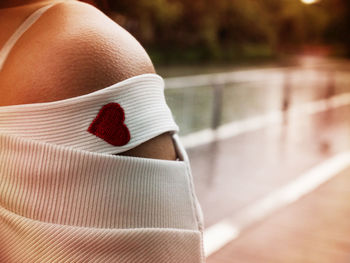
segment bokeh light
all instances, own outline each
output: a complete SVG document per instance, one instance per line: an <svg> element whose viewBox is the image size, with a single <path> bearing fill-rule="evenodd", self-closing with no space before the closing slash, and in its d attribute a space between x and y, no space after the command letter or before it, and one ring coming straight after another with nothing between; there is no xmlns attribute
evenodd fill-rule
<svg viewBox="0 0 350 263"><path fill-rule="evenodd" d="M300 0L305 4L313 4L319 2L319 0Z"/></svg>

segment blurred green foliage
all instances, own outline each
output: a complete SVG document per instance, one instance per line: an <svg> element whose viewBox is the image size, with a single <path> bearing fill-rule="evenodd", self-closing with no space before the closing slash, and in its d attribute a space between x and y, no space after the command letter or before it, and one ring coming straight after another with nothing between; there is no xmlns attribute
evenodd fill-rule
<svg viewBox="0 0 350 263"><path fill-rule="evenodd" d="M286 52L299 52L306 45L335 47L350 56L350 35L348 31L350 27L350 0L321 0L318 4L306 5L297 0L153 0L119 0L117 1L103 1L111 11L109 15L130 32L144 45L156 63L187 62L195 62L209 60L228 61L251 58L270 58Z"/></svg>

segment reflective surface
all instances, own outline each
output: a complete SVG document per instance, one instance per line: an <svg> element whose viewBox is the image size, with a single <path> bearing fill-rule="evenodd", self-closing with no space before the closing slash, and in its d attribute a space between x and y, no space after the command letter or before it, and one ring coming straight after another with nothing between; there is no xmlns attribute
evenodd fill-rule
<svg viewBox="0 0 350 263"><path fill-rule="evenodd" d="M350 63L342 61L321 60L320 58L302 57L299 66L291 69L275 69L263 72L252 71L246 82L226 85L223 92L221 125L265 114L269 112L285 110L283 122L278 122L216 142L188 149L195 181L196 191L204 212L205 224L207 228L226 218L231 217L273 192L279 189L312 168L335 155L350 149L350 100L338 105L331 100L336 96L350 92ZM344 171L341 176L337 176L320 188L295 203L269 215L262 223L254 224L245 229L239 238L208 258L208 262L250 262L349 262L350 243L346 241L350 230L350 226L344 218L349 215L349 207L345 201L349 196L350 182L349 171ZM184 90L179 89L169 90L168 98L184 134L210 127L212 100L209 87ZM321 100L324 102L316 111L304 105L312 101L316 102ZM174 99L180 92L193 94L180 100ZM182 103L180 107L174 109L178 103Z"/></svg>

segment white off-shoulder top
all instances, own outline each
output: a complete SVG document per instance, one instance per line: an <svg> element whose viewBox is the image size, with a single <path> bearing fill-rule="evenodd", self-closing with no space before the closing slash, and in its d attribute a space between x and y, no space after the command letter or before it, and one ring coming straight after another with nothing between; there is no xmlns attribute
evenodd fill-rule
<svg viewBox="0 0 350 263"><path fill-rule="evenodd" d="M57 262L184 263L204 263L203 242L203 215L195 193L188 157L177 135L178 129L164 98L164 81L158 74L142 74L88 94L59 101L7 106L0 107L0 262L12 263ZM171 132L180 161L172 161L114 155L130 149L164 132ZM15 42L53 3L39 9L28 17L0 51L0 69Z"/></svg>

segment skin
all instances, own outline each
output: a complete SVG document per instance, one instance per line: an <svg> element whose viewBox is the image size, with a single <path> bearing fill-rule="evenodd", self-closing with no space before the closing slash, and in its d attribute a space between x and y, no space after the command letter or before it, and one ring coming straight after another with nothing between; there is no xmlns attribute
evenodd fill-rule
<svg viewBox="0 0 350 263"><path fill-rule="evenodd" d="M43 3L47 1L37 0L26 0L28 1L22 0L5 0L0 2L0 7L1 9L14 7L27 5L31 4L38 3L42 2Z"/></svg>
<svg viewBox="0 0 350 263"><path fill-rule="evenodd" d="M45 12L40 18L16 43L8 57L0 74L0 106L45 102L50 102L86 94L106 87L128 78L145 73L155 73L151 60L145 51L135 38L100 11L91 5L74 0L67 0L62 3L57 4ZM18 26L33 12L40 7L56 1L24 0L1 0L0 5L0 48L4 44ZM165 133L121 154L130 156L170 160L176 160L176 153L170 133Z"/></svg>

